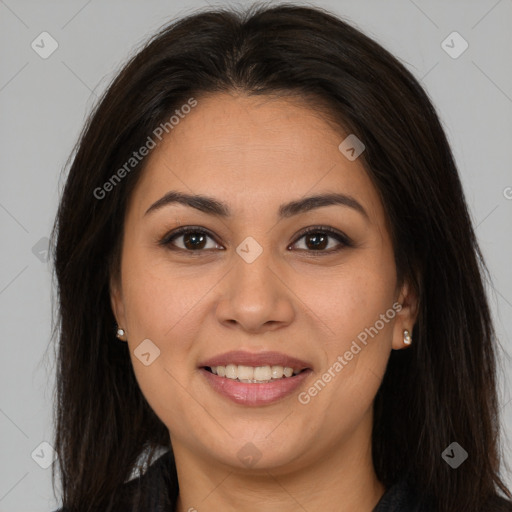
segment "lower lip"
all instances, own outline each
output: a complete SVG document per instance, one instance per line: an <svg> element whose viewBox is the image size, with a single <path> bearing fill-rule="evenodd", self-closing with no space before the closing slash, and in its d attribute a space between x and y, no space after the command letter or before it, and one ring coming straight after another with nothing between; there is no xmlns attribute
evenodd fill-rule
<svg viewBox="0 0 512 512"><path fill-rule="evenodd" d="M294 392L303 382L307 377L311 370L307 369L296 375L291 377L286 377L267 383L245 383L216 375L201 367L200 372L204 375L207 381L216 392L228 398L236 403L248 406L258 406L270 404L279 401Z"/></svg>

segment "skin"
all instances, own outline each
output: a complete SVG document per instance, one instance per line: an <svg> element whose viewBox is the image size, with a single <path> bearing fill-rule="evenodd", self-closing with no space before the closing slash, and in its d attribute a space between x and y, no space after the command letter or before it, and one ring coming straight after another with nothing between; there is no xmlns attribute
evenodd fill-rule
<svg viewBox="0 0 512 512"><path fill-rule="evenodd" d="M404 349L403 329L413 330L418 303L406 283L398 288L392 247L383 207L360 159L349 161L337 147L346 136L301 100L221 94L200 98L197 105L148 156L147 165L131 197L126 211L120 280L111 282L112 307L119 325L125 329L132 362L142 392L169 432L176 460L180 489L178 510L260 511L263 499L266 511L371 511L386 490L375 475L371 457L372 408L391 350ZM250 352L277 351L308 361L314 370L299 389L277 403L250 407L234 403L213 391L197 367L201 360L239 348ZM299 402L297 393L305 391L347 351L360 332L374 324L397 301L403 307L307 405ZM280 220L277 215L280 204L329 191L351 195L365 208L368 218L352 208L341 205L326 206ZM219 218L184 205L171 204L144 215L148 208L170 190L210 196L226 203L234 214L229 218ZM193 255L183 235L174 240L174 251L157 243L178 226L201 226L215 235ZM348 235L356 246L346 247L334 238L317 251L309 238L297 236L304 227L325 225ZM236 253L237 246L250 235L262 246L263 253L250 265ZM160 355L147 367L132 352L147 338L160 349ZM262 457L250 468L236 454L250 442Z"/></svg>

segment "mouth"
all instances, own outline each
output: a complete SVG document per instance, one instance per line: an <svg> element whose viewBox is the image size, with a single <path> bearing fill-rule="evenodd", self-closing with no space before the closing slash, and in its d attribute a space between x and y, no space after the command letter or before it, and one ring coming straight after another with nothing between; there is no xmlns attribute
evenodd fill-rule
<svg viewBox="0 0 512 512"><path fill-rule="evenodd" d="M216 393L238 404L249 406L260 406L273 403L288 396L299 387L313 370L310 364L295 358L274 352L268 352L253 354L243 351L235 351L218 356L202 363L198 368L209 385Z"/></svg>

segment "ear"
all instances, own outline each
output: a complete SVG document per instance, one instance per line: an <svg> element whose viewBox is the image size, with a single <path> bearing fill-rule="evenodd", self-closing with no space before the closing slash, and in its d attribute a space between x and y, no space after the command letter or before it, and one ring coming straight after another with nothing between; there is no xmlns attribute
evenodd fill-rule
<svg viewBox="0 0 512 512"><path fill-rule="evenodd" d="M110 299L112 310L118 326L126 331L126 321L125 310L120 279L119 277L115 277L111 276L109 281Z"/></svg>
<svg viewBox="0 0 512 512"><path fill-rule="evenodd" d="M419 307L419 303L417 293L409 282L405 282L399 291L398 297L396 302L402 306L397 310L396 319L394 325L393 332L392 349L399 350L411 346L404 343L404 331L407 330L412 335L413 328L416 322ZM414 338L411 342L414 343Z"/></svg>

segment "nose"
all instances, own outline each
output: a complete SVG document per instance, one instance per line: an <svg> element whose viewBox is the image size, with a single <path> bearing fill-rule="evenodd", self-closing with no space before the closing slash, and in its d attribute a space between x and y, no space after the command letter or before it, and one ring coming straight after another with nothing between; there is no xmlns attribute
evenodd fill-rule
<svg viewBox="0 0 512 512"><path fill-rule="evenodd" d="M274 330L287 326L292 322L296 312L293 299L294 295L287 283L284 267L279 262L272 258L270 250L264 250L255 260L250 263L238 254L234 255L234 266L223 281L221 293L216 312L218 321L228 327L232 328L236 326L245 331L252 333L257 333Z"/></svg>

